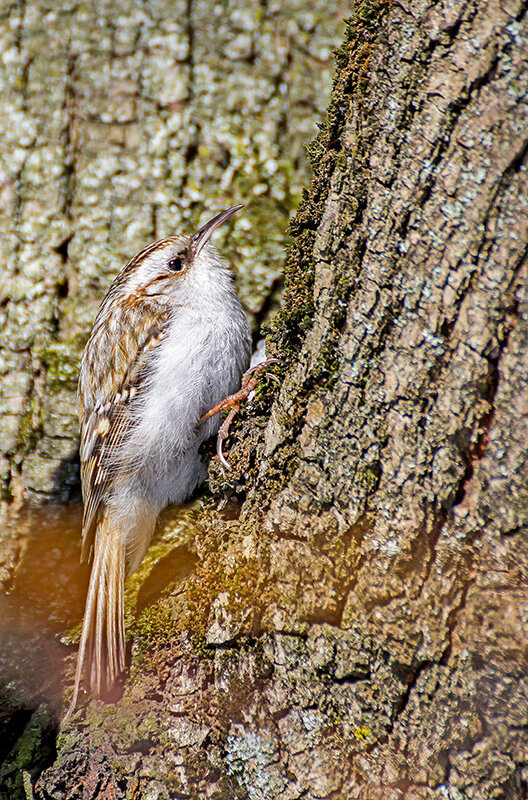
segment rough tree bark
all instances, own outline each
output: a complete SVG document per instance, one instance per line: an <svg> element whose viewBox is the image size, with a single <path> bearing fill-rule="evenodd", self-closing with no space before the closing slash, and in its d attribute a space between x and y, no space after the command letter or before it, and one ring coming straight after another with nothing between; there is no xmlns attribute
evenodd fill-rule
<svg viewBox="0 0 528 800"><path fill-rule="evenodd" d="M272 386L248 415L230 457L239 470L222 482L246 497L239 518L215 522L195 539L200 561L138 625L153 645L147 661L138 649L132 660L133 679L118 707L89 707L87 726L70 729L59 743L58 761L39 778L35 798L90 797L326 798L371 800L518 799L527 797L528 720L526 647L528 484L528 299L526 281L528 230L528 3L460 0L448 2L358 2L337 58L337 74L327 120L310 150L315 178L291 228L294 243L287 257L285 306L273 324L269 345L285 363L283 381L270 409Z"/></svg>

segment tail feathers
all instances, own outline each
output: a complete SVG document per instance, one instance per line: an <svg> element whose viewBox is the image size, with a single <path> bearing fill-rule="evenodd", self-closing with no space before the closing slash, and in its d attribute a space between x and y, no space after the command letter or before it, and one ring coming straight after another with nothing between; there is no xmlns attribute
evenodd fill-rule
<svg viewBox="0 0 528 800"><path fill-rule="evenodd" d="M112 687L118 675L123 671L125 664L124 587L125 569L125 549L120 534L109 523L108 519L105 515L98 526L95 537L94 552L78 654L73 696L64 721L68 719L74 711L78 698L85 662L92 692L98 695Z"/></svg>

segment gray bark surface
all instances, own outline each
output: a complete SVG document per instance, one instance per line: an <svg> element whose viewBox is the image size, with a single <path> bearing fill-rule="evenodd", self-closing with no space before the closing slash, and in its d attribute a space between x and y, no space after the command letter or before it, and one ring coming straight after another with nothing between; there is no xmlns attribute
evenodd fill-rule
<svg viewBox="0 0 528 800"><path fill-rule="evenodd" d="M268 314L278 294L284 231L308 175L302 146L316 133L315 123L328 101L332 67L331 50L340 43L345 5L314 2L259 3L167 2L14 2L7 0L0 10L0 139L0 217L3 233L0 245L0 323L4 332L0 364L0 477L5 498L65 499L79 487L76 457L78 426L74 402L79 359L97 309L113 277L129 258L151 241L181 230L190 231L222 208L242 201L247 207L231 229L219 232L214 242L238 269L239 288L246 308L255 324Z"/></svg>
<svg viewBox="0 0 528 800"><path fill-rule="evenodd" d="M178 579L171 594L139 618L129 686L118 706L90 706L59 742L57 762L42 774L34 790L36 798L92 797L409 800L520 800L527 796L528 740L527 730L528 484L528 304L526 271L528 232L528 6L518 1L358 3L337 58L337 74L326 122L311 149L315 178L292 225L293 246L287 257L285 304L273 325L269 346L283 359L284 378L270 409L273 387L257 401L228 457L236 468L223 483L246 497L239 518L222 520L195 538L199 563ZM141 635L150 641L147 658L141 650Z"/></svg>

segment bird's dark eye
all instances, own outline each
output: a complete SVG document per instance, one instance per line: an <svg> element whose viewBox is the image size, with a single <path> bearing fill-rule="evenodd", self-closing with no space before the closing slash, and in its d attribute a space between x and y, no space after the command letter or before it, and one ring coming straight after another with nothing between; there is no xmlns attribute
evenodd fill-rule
<svg viewBox="0 0 528 800"><path fill-rule="evenodd" d="M171 271L176 272L181 272L184 268L183 260L179 257L177 257L172 259L168 262L168 266Z"/></svg>

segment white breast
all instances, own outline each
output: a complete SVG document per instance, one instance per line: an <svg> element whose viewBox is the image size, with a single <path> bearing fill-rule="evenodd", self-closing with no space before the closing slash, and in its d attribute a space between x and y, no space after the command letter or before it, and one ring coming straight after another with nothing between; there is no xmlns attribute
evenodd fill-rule
<svg viewBox="0 0 528 800"><path fill-rule="evenodd" d="M168 334L155 352L145 392L135 411L138 423L125 447L124 460L136 465L135 479L138 486L160 509L169 502L180 502L188 496L205 475L198 452L199 444L217 431L221 421L220 415L199 426L200 416L240 387L241 378L249 363L251 344L250 330L244 313L229 277L217 274L209 287L203 275L200 295L192 291L187 303L176 306ZM201 302L195 303L196 296L201 297Z"/></svg>

